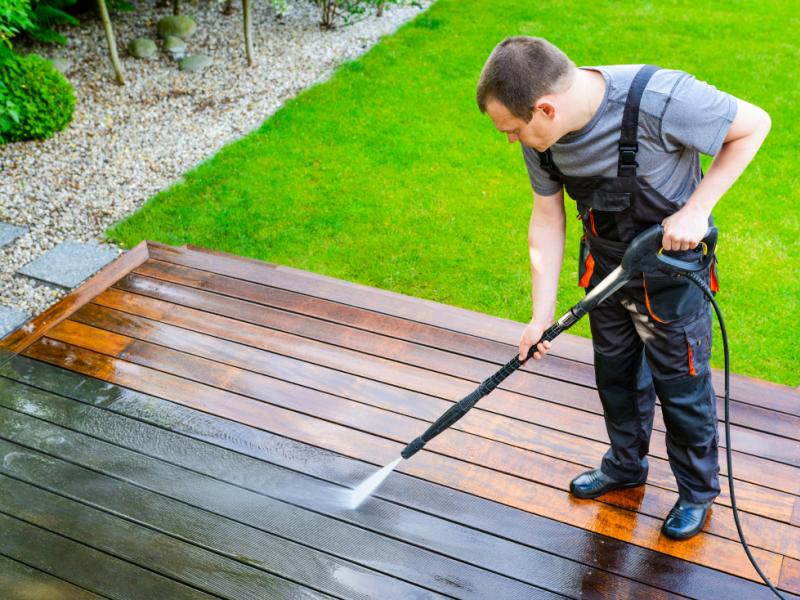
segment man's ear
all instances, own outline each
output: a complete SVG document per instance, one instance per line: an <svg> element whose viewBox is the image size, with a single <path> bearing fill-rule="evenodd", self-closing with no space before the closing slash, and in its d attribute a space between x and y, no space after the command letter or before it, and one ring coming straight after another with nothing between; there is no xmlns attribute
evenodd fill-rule
<svg viewBox="0 0 800 600"><path fill-rule="evenodd" d="M533 108L532 114L535 114L537 112L541 112L549 120L553 119L556 111L554 103L545 99L541 99L536 102Z"/></svg>

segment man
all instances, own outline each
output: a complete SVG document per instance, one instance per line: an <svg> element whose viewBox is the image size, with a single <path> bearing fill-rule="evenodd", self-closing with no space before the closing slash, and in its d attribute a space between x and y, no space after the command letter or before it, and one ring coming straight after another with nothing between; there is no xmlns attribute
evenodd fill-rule
<svg viewBox="0 0 800 600"><path fill-rule="evenodd" d="M677 70L660 69L652 65L577 67L562 51L544 39L520 36L506 39L494 49L482 71L477 90L477 104L511 143L520 141L535 196L529 231L534 313L518 344L521 360L553 320L565 238L564 188L576 202L583 229L578 283L589 290L618 264L626 246L639 232L656 223L664 224L663 249L680 257L692 258L709 225L712 208L751 161L772 126L766 112ZM647 456L656 396L660 399L666 428L668 458L679 489L679 499L664 521L661 532L674 539L687 539L700 531L719 488L718 438L715 395L710 380L711 308L702 293L687 279L659 272L642 274L589 314L593 343L596 381L611 444L598 468L579 475L569 484L573 496L592 499L611 490L644 484L648 470ZM716 156L704 178L698 161L700 153ZM535 348L534 359L541 359L551 346L548 341ZM715 267L705 275L716 291Z"/></svg>

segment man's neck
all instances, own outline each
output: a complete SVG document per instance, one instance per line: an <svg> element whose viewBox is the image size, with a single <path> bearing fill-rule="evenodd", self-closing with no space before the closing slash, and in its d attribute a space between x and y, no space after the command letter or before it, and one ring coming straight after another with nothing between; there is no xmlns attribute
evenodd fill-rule
<svg viewBox="0 0 800 600"><path fill-rule="evenodd" d="M586 126L591 120L599 108L604 97L606 85L604 77L599 71L588 69L577 69L576 76L572 86L568 91L570 116L568 126L568 132L577 131Z"/></svg>

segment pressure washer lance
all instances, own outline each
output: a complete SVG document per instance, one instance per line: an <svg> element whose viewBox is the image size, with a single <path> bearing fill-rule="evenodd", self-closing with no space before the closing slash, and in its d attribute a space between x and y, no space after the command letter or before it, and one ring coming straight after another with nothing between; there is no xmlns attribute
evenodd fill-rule
<svg viewBox="0 0 800 600"><path fill-rule="evenodd" d="M495 373L484 381L472 392L447 410L421 435L408 444L397 459L366 480L351 492L350 507L355 509L373 492L403 459L408 459L418 452L431 440L461 419L478 401L496 388L532 356L541 342L553 340L601 303L642 272L651 272L658 269L684 275L701 289L714 308L720 328L723 343L725 372L724 419L730 500L737 532L748 558L756 571L770 589L780 598L786 599L775 587L759 566L752 554L741 527L734 491L729 409L730 395L730 361L727 335L721 310L710 289L698 274L709 268L716 249L718 231L714 226L709 229L700 245L703 249L703 256L696 261L685 261L663 254L661 243L664 232L662 225L655 225L640 234L629 244L618 267L602 280L596 287L544 332L538 342L531 347L525 359L521 360L516 356Z"/></svg>

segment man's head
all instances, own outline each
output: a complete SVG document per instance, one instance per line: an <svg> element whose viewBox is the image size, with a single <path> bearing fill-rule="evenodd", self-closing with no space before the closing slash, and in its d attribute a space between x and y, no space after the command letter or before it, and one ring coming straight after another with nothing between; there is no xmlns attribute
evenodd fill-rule
<svg viewBox="0 0 800 600"><path fill-rule="evenodd" d="M576 66L561 50L543 38L522 36L514 36L506 39L495 47L482 70L477 89L477 102L481 112L488 113L496 128L506 134L510 143L519 141L524 145L542 151L549 147L567 131L561 114L566 105L559 96L571 88L576 76Z"/></svg>

